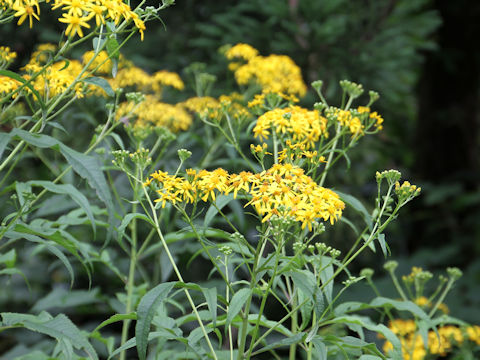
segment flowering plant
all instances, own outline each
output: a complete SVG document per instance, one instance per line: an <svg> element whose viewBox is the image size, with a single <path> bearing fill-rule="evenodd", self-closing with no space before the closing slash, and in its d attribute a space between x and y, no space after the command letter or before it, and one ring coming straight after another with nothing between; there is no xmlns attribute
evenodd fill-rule
<svg viewBox="0 0 480 360"><path fill-rule="evenodd" d="M20 241L30 243L32 257L47 252L58 259L70 281L70 291L58 287L34 304L30 312L1 312L0 332L23 328L44 334L56 341L13 348L8 355L13 358L126 358L130 351L140 359L159 358L251 359L260 356L317 359L384 359L423 358L428 354L445 354L453 349L452 340L473 352L479 328L437 313L459 274L459 269L448 269L449 277L430 298L422 298L427 272L417 271L404 279L410 296L412 283L416 295L407 297L394 274L393 262L386 265L402 300L383 298L372 281L372 271L367 269L356 277L348 268L364 251L390 253L384 232L403 206L420 194L421 189L402 179L398 170L376 172L377 193L371 211L351 195L341 192L339 184L329 183L332 169L348 158L348 151L359 144L363 137L382 131L383 117L371 108L380 95L371 90L365 99L362 85L342 80L342 100L331 106L322 93L322 81L311 83L319 101L308 109L298 104L307 91L300 69L289 57L278 55L262 56L250 45L240 44L222 49L241 91L216 98L210 95L215 76L205 73L199 63L188 68L196 96L173 102L168 95L186 89L180 75L163 69L150 74L120 55L120 48L137 30L144 38L145 22L171 3L166 1L158 8L142 8L143 2L134 10L121 1L55 1L49 8L63 11L60 22L68 24L61 45L41 44L19 73L0 69L1 121L12 129L0 135L0 155L9 152L0 164L2 196L10 196L11 204L1 226L0 260L2 276L22 275L30 287L27 262L17 262ZM92 122L97 126L85 151L73 150L59 134L74 118L69 110L75 107L102 109ZM40 4L32 0L2 1L0 21L32 22L39 19ZM95 307L102 319L79 328L65 313L51 314L59 307L74 307L87 304ZM49 172L49 180L18 176L16 170L30 151ZM351 226L354 235L352 245L344 256L328 239L340 220ZM341 302L344 291L359 282L368 282L377 296L369 302ZM92 37L94 50L85 52L81 61L67 58L68 51ZM178 258L189 253L189 264L208 263L211 271L197 278ZM112 293L97 288L97 272L108 270L114 276ZM87 273L90 291L73 289L75 273ZM1 65L6 70L16 56L8 47L0 47ZM348 220L344 213L349 208L361 215L361 225ZM413 321L393 317L396 310L411 313ZM390 319L389 328L375 314L364 312L373 309ZM365 336L373 332L381 337L382 346ZM88 182L68 176L72 171ZM48 149L63 157L45 155ZM78 236L87 232L95 241Z"/></svg>

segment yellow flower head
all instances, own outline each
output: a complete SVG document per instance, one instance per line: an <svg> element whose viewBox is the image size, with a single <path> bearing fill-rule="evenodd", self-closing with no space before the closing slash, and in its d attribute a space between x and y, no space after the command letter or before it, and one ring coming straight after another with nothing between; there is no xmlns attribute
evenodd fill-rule
<svg viewBox="0 0 480 360"><path fill-rule="evenodd" d="M311 111L297 106L292 106L282 109L278 108L267 112L258 118L256 125L253 130L254 136L263 139L268 139L273 130L280 136L285 136L293 142L301 143L305 143L307 148L313 147L322 135L328 137L326 129L327 125L327 119L323 117L315 110Z"/></svg>

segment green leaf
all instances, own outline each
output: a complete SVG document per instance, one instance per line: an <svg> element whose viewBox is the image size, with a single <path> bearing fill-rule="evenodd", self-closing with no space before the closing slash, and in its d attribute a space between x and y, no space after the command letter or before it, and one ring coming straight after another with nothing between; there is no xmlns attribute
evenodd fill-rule
<svg viewBox="0 0 480 360"><path fill-rule="evenodd" d="M183 343L187 345L187 341L183 338L177 337L173 334L167 330L163 329L162 330L149 333L147 343L157 338L167 339L174 339ZM113 352L109 355L108 360L114 357L121 352L128 349L132 348L137 345L137 341L136 337L130 339L121 346L119 347ZM138 345L137 348L138 350Z"/></svg>
<svg viewBox="0 0 480 360"><path fill-rule="evenodd" d="M20 275L24 280L26 284L30 291L30 284L27 277L25 275L22 271L16 268L6 268L8 269L4 269L0 270L0 275Z"/></svg>
<svg viewBox="0 0 480 360"><path fill-rule="evenodd" d="M205 215L204 222L204 227L207 228L218 212L217 208L220 210L224 208L227 204L233 200L234 200L233 195L234 194L230 194L228 195L219 195L216 199L215 204L210 205L210 206Z"/></svg>
<svg viewBox="0 0 480 360"><path fill-rule="evenodd" d="M235 293L230 301L228 311L227 313L226 326L230 325L231 322L234 318L240 311L247 300L252 294L252 290L249 288L243 288L241 289Z"/></svg>
<svg viewBox="0 0 480 360"><path fill-rule="evenodd" d="M348 206L350 206L362 215L363 219L370 229L372 228L372 218L371 216L362 203L356 198L351 195L343 193L337 190L334 191L340 196L341 200L345 202Z"/></svg>
<svg viewBox="0 0 480 360"><path fill-rule="evenodd" d="M149 291L143 296L137 308L137 321L135 331L135 337L137 345L137 351L140 359L145 360L146 358L148 339L148 335L150 331L150 326L158 307L167 296L176 283L170 282L168 283L160 284Z"/></svg>
<svg viewBox="0 0 480 360"><path fill-rule="evenodd" d="M261 351L256 351L256 353L264 352L267 351L281 347L288 346L299 343L303 341L307 334L303 332L301 332L289 337L283 339L278 341L273 342L264 347L259 350Z"/></svg>
<svg viewBox="0 0 480 360"><path fill-rule="evenodd" d="M86 83L94 85L99 87L102 88L109 97L114 97L115 95L114 91L111 86L106 79L99 77L89 77L81 80L85 83Z"/></svg>
<svg viewBox="0 0 480 360"><path fill-rule="evenodd" d="M318 358L318 360L327 360L327 350L326 346L323 342L319 336L315 336L311 341L312 342L314 346L314 350Z"/></svg>
<svg viewBox="0 0 480 360"><path fill-rule="evenodd" d="M95 158L76 151L70 148L54 138L46 135L38 134L33 134L23 130L14 128L9 135L18 137L28 143L41 148L51 148L55 150L59 150L72 167L74 171L87 181L96 192L98 196L107 206L110 217L113 219L114 208L112 196L104 175L98 162ZM0 155L3 151L1 146L4 139L0 138Z"/></svg>
<svg viewBox="0 0 480 360"><path fill-rule="evenodd" d="M112 196L104 175L98 162L97 159L74 150L61 143L60 144L60 150L61 152L72 167L82 178L86 179L92 188L95 189L98 196L107 206L110 215L113 215L114 212Z"/></svg>
<svg viewBox="0 0 480 360"><path fill-rule="evenodd" d="M4 254L0 254L0 263L4 263L7 268L11 268L15 266L16 260L16 251L15 249L11 249L10 251Z"/></svg>
<svg viewBox="0 0 480 360"><path fill-rule="evenodd" d="M104 321L99 325L98 325L92 333L94 333L98 331L102 328L110 324L121 321L128 320L137 320L137 317L136 312L132 312L128 314L116 314L112 316L108 319Z"/></svg>
<svg viewBox="0 0 480 360"><path fill-rule="evenodd" d="M135 218L141 219L147 222L153 226L155 226L151 221L149 217L143 214L137 213L130 213L126 215L125 215L120 225L117 230L118 234L118 241L121 241L125 233L125 231L130 222Z"/></svg>
<svg viewBox="0 0 480 360"><path fill-rule="evenodd" d="M47 135L39 134L34 134L27 131L21 129L15 128L10 132L11 136L18 137L28 143L37 147L44 148L51 148L61 143L56 139Z"/></svg>
<svg viewBox="0 0 480 360"><path fill-rule="evenodd" d="M3 154L4 151L12 137L13 136L11 132L10 133L0 132L0 159L2 158Z"/></svg>
<svg viewBox="0 0 480 360"><path fill-rule="evenodd" d="M38 332L55 338L58 342L66 341L71 343L74 348L85 351L91 359L98 360L98 356L95 350L86 337L71 321L70 319L63 314L60 314L53 318L50 314L43 312L38 315L39 316L17 313L0 313L4 326L21 326L32 331Z"/></svg>
<svg viewBox="0 0 480 360"><path fill-rule="evenodd" d="M217 326L216 325L217 313L217 290L214 286L214 288L207 289L202 287L202 291L204 295L207 302L207 305L211 314L212 318L213 327Z"/></svg>
<svg viewBox="0 0 480 360"><path fill-rule="evenodd" d="M302 270L295 270L284 273L291 277L295 286L299 288L309 299L313 299L315 290L317 287L316 281L314 275L310 271Z"/></svg>
<svg viewBox="0 0 480 360"><path fill-rule="evenodd" d="M377 297L370 302L370 305L374 307L392 307L400 311L408 311L423 320L429 323L432 322L428 316L419 306L414 303L410 301L395 300L382 297Z"/></svg>
<svg viewBox="0 0 480 360"><path fill-rule="evenodd" d="M75 290L69 291L62 288L56 288L43 298L37 301L32 309L35 312L46 310L54 308L62 308L77 307L83 305L95 303L99 302L100 300L98 296L99 294L99 290L98 288L91 290Z"/></svg>
<svg viewBox="0 0 480 360"><path fill-rule="evenodd" d="M359 325L367 329L378 333L384 336L386 340L392 343L393 349L391 354L395 360L403 360L402 347L400 341L394 333L388 328L382 324L374 324L368 317L360 316L341 316L327 322L334 323L346 325L351 324L349 325L355 324Z"/></svg>
<svg viewBox="0 0 480 360"><path fill-rule="evenodd" d="M374 355L363 355L358 359L361 360L382 360L382 357L381 357Z"/></svg>
<svg viewBox="0 0 480 360"><path fill-rule="evenodd" d="M119 51L120 46L117 40L113 37L109 37L107 40L106 45L106 49L109 56L110 57L113 59L119 60L119 54L120 56L118 49Z"/></svg>
<svg viewBox="0 0 480 360"><path fill-rule="evenodd" d="M96 232L96 225L95 220L93 216L92 210L87 198L78 190L74 186L70 184L55 184L49 181L30 181L25 184L28 186L40 186L53 193L67 195L82 208L90 221L95 235Z"/></svg>
<svg viewBox="0 0 480 360"><path fill-rule="evenodd" d="M320 276L320 277L322 284L326 284L333 276L334 272L333 264L330 264L321 269ZM333 292L333 287L334 283L335 282L331 281L324 287L324 294L329 304L332 302ZM329 262L331 262L330 258L326 257L322 257L322 264L327 263L323 261L325 260Z"/></svg>
<svg viewBox="0 0 480 360"><path fill-rule="evenodd" d="M390 250L385 240L385 235L382 233L378 235L377 239L381 247L383 253L385 257L390 254Z"/></svg>

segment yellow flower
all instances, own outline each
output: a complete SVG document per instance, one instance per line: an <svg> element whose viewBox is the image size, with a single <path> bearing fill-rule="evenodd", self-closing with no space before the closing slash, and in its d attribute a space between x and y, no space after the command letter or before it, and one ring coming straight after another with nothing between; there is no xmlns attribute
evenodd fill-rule
<svg viewBox="0 0 480 360"><path fill-rule="evenodd" d="M226 58L230 60L234 58L241 58L247 61L253 58L258 55L258 50L247 44L243 44L241 43L234 46L227 50L225 54Z"/></svg>
<svg viewBox="0 0 480 360"><path fill-rule="evenodd" d="M156 92L160 93L162 86L170 86L178 90L184 90L184 84L182 80L178 74L174 72L170 72L165 70L161 70L153 74L152 79L152 89Z"/></svg>
<svg viewBox="0 0 480 360"><path fill-rule="evenodd" d="M81 17L76 13L74 14L64 13L62 18L59 19L59 21L68 24L65 34L72 37L77 33L80 37L84 37L82 27L89 28L91 27L86 21L90 19L87 17Z"/></svg>
<svg viewBox="0 0 480 360"><path fill-rule="evenodd" d="M7 64L13 61L17 56L16 52L10 50L12 49L8 48L10 47L0 46L0 67L1 67L5 64Z"/></svg>
<svg viewBox="0 0 480 360"><path fill-rule="evenodd" d="M111 73L113 64L108 55L107 51L100 51L90 65L88 69L92 70L96 69L96 73L104 75L107 75ZM88 51L83 54L83 64L87 64L92 58L96 53L93 51Z"/></svg>
<svg viewBox="0 0 480 360"><path fill-rule="evenodd" d="M478 345L480 345L480 326L478 326L474 325L476 326L471 326L467 327L466 331L468 336L470 340L475 342Z"/></svg>
<svg viewBox="0 0 480 360"><path fill-rule="evenodd" d="M29 27L32 28L33 22L32 17L40 21L38 14L40 14L40 11L38 3L36 0L16 0L11 8L15 11L14 16L19 18L17 25L21 25L25 20L28 16L29 22Z"/></svg>
<svg viewBox="0 0 480 360"><path fill-rule="evenodd" d="M265 57L257 55L259 51L246 44L238 44L229 49L225 54L228 59L241 58L247 62L242 65L236 62L230 68L234 73L235 79L239 85L246 85L252 81L257 83L261 87L263 92L284 93L289 95L294 94L301 96L305 95L307 89L302 77L300 68L288 56L280 55L272 55Z"/></svg>
<svg viewBox="0 0 480 360"><path fill-rule="evenodd" d="M278 108L267 112L258 118L256 125L253 130L254 136L263 139L268 139L270 131L274 131L279 135L285 135L294 142L299 143L305 143L306 148L310 148L314 146L315 142L319 140L320 136L329 137L326 130L327 124L327 120L323 117L315 110L311 111L297 106L292 106L282 109Z"/></svg>
<svg viewBox="0 0 480 360"><path fill-rule="evenodd" d="M272 216L289 217L301 223L302 228L308 227L311 231L313 223L319 220L329 221L333 224L341 215L345 205L333 191L319 186L309 177L305 175L303 170L290 164L275 164L272 168L257 174L242 172L238 174L230 174L221 168L213 171L202 170L198 172L191 169L187 170L187 178L173 177L161 171L151 174L144 186L149 186L153 181L160 186L158 202L162 202L162 207L167 202L175 203L181 201L192 202L200 200L205 201L215 201L217 194L228 194L233 191L235 199L240 191L252 198L245 206L252 205L264 222L268 221Z"/></svg>
<svg viewBox="0 0 480 360"><path fill-rule="evenodd" d="M192 122L192 118L181 105L173 105L161 102L155 97L151 95L147 95L144 102L135 107L133 103L129 102L120 103L116 116L117 120L124 118L135 120L134 121L133 127L143 127L152 125L158 127L164 127L173 132L183 131L188 129Z"/></svg>

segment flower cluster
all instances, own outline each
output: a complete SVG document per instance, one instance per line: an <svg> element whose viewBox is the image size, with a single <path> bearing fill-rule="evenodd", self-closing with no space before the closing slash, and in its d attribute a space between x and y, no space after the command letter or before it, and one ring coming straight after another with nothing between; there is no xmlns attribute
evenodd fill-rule
<svg viewBox="0 0 480 360"><path fill-rule="evenodd" d="M365 128L366 130L373 126L378 130L383 129L383 118L376 112L370 112L369 108L364 106L360 106L356 109L344 110L332 107L326 109L326 116L335 120L343 127L347 128L352 135L352 137L356 137L364 135Z"/></svg>
<svg viewBox="0 0 480 360"><path fill-rule="evenodd" d="M327 127L327 119L319 114L316 110L311 111L297 106L291 106L286 108L279 108L266 112L258 118L256 125L253 130L254 136L261 139L268 139L271 131L275 131L278 136L284 136L296 143L304 143L309 147L313 147L315 142L317 142L322 135L328 138Z"/></svg>
<svg viewBox="0 0 480 360"><path fill-rule="evenodd" d="M480 326L470 326L463 328L451 325L446 325L438 327L438 335L433 331L428 331L428 345L426 346L421 335L418 333L418 329L414 320L395 319L389 322L389 327L399 338L402 344L403 358L407 360L423 360L429 355L435 355L444 357L456 347L462 344L466 341L471 341L480 345ZM383 347L384 352L387 353L394 348L390 342L386 341Z"/></svg>
<svg viewBox="0 0 480 360"><path fill-rule="evenodd" d="M12 92L16 90L20 84L20 82L9 77L0 75L0 95L3 96Z"/></svg>
<svg viewBox="0 0 480 360"><path fill-rule="evenodd" d="M17 56L16 52L12 51L9 47L1 46L0 47L0 69L3 68L7 67Z"/></svg>
<svg viewBox="0 0 480 360"><path fill-rule="evenodd" d="M69 60L68 62L64 61L60 61L48 66L45 72L41 75L36 77L32 82L33 87L42 95L49 98L54 97L72 89L76 96L80 98L84 96L88 89L93 89L93 86L86 86L82 83L77 81L73 87L71 86L80 76L83 67L79 61L75 60ZM30 75L28 74L23 76L26 80L30 80ZM30 69L35 70L35 65L30 64Z"/></svg>
<svg viewBox="0 0 480 360"><path fill-rule="evenodd" d="M301 97L305 95L307 89L302 77L300 68L294 62L290 57L283 55L272 55L265 57L258 55L258 51L252 47L246 44L237 44L226 51L225 55L229 59L236 59L243 60L243 63L238 62L234 62L230 64L229 68L234 71L234 75L236 80L239 85L246 85L252 81L256 82L261 88L263 93L277 93L294 94Z"/></svg>
<svg viewBox="0 0 480 360"><path fill-rule="evenodd" d="M83 54L82 59L82 63L85 65L91 61L90 65L89 65L88 69L98 75L109 76L112 71L113 63L106 51L101 51L95 56L95 51L88 51Z"/></svg>
<svg viewBox="0 0 480 360"><path fill-rule="evenodd" d="M118 72L115 78L109 79L110 84L113 89L124 88L132 88L137 91L148 92L154 92L157 96L161 96L162 89L166 86L172 87L178 90L184 90L184 84L180 76L176 73L164 70L157 71L151 75L142 69L124 61L124 64Z"/></svg>
<svg viewBox="0 0 480 360"><path fill-rule="evenodd" d="M275 164L268 170L255 174L244 171L237 174L230 174L223 169L217 169L213 171L188 169L185 177L171 176L167 172L159 171L153 173L144 185L156 184L158 197L155 201L162 203L163 208L167 202L174 204L178 202L194 203L199 200L206 201L215 201L217 195L233 193L234 199L240 194L247 195L250 199L245 206L252 205L262 218L262 222L266 222L274 215L285 218L290 217L301 223L302 228L308 227L312 231L312 224L319 220L328 221L332 224L340 217L345 206L336 193L317 184L298 167L288 164Z"/></svg>
<svg viewBox="0 0 480 360"><path fill-rule="evenodd" d="M255 94L253 100L249 101L248 103L248 107L251 108L262 108L269 104L268 103L269 97L275 96L277 98L285 100L290 103L297 103L300 101L299 100L295 95L291 94L285 94L280 92L278 93L269 93Z"/></svg>
<svg viewBox="0 0 480 360"><path fill-rule="evenodd" d="M192 97L179 104L188 110L202 117L207 117L210 119L221 120L224 114L228 113L233 119L240 120L244 119L250 116L248 109L242 105L243 100L243 96L237 93L233 93L229 95L221 95L218 100L210 96L198 97Z"/></svg>
<svg viewBox="0 0 480 360"><path fill-rule="evenodd" d="M175 132L187 130L190 126L192 122L192 118L188 112L180 105L173 105L159 101L158 98L152 95L146 95L144 101L137 105L132 101L123 102L119 106L116 114L117 120L126 122L128 120L133 120L133 127L146 127L151 126L168 128L170 131Z"/></svg>
<svg viewBox="0 0 480 360"><path fill-rule="evenodd" d="M59 22L67 24L65 34L72 37L76 35L80 37L84 37L83 28L88 29L92 27L90 23L94 18L95 26L105 25L109 20L117 25L123 21L128 22L133 21L134 25L140 33L143 41L145 25L137 13L134 12L128 4L120 0L54 0L51 4L51 10L61 9L62 15L58 19ZM18 18L17 24L20 25L28 19L30 28L32 27L34 18L39 21L40 9L39 0L0 0L0 9L8 13L13 13L13 16Z"/></svg>

